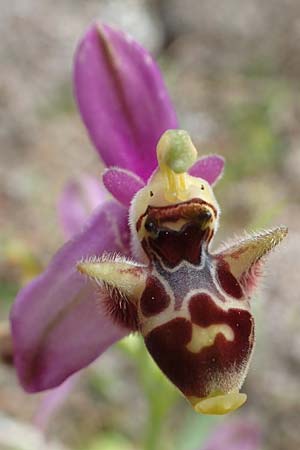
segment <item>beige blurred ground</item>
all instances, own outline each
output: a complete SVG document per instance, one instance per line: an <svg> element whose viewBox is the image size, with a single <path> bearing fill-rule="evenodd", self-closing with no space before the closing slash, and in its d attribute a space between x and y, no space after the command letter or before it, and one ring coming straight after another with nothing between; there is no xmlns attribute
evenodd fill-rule
<svg viewBox="0 0 300 450"><path fill-rule="evenodd" d="M289 225L290 232L288 240L270 261L264 287L255 304L258 321L258 337L257 348L246 384L249 400L244 412L257 417L264 427L266 450L300 450L300 296L299 292L300 252L300 102L299 80L300 74L300 3L296 0L251 0L243 4L237 0L222 2L211 0L121 0L117 1L73 0L2 0L0 4L0 150L0 227L1 231L0 280L4 287L0 294L4 304L2 316L7 314L7 299L13 290L12 285L20 282L20 269L6 258L7 246L20 245L30 250L37 264L46 264L50 256L63 241L56 214L56 206L59 194L67 180L84 172L100 176L102 166L86 135L75 108L72 96L71 73L73 51L82 32L94 17L120 26L130 32L157 56L162 67L183 128L189 130L201 153L218 152L227 158L227 175L216 189L223 211L219 241L243 230L280 224ZM71 448L75 448L108 427L114 427L138 443L141 428L144 405L142 395L134 384L134 368L115 351L100 365L118 370L122 379L118 388L119 395L114 399L113 391L105 398L92 396L87 375L83 378L50 428L52 434ZM39 400L22 394L9 367L0 370L0 407L5 415L29 422ZM182 402L180 411L186 408Z"/></svg>

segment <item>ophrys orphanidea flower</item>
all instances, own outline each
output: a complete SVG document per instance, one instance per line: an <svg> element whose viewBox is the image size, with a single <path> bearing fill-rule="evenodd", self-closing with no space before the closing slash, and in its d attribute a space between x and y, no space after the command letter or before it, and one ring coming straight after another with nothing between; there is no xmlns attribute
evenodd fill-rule
<svg viewBox="0 0 300 450"><path fill-rule="evenodd" d="M20 291L12 310L12 325L16 366L22 386L30 392L56 387L70 375L88 364L115 342L135 329L143 334L148 349L162 370L186 396L198 412L223 413L236 408L244 402L245 396L238 392L246 373L253 345L253 320L249 308L249 298L260 273L263 258L287 233L283 227L246 238L216 254L210 254L210 244L218 226L219 208L211 187L222 173L223 159L215 155L196 160L196 152L187 134L179 130L175 113L156 65L147 52L128 36L105 26L93 25L81 41L76 54L74 75L76 96L81 114L95 145L106 164L116 166L106 170L103 178L105 186L117 200L104 201L82 230L56 254L46 271ZM155 148L158 141L158 170ZM128 225L128 208L130 204L130 229ZM76 269L89 275L91 282ZM101 286L101 293L93 279Z"/></svg>

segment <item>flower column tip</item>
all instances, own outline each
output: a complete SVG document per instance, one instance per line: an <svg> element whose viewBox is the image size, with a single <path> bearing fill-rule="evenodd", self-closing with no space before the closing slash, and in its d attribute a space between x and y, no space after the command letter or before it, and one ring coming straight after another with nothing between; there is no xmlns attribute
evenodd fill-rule
<svg viewBox="0 0 300 450"><path fill-rule="evenodd" d="M167 130L161 137L157 145L157 156L159 167L165 180L165 197L168 201L181 200L185 200L187 195L188 188L187 177L187 172L193 165L196 161L198 156L197 151L192 142L190 137L186 131L182 130Z"/></svg>

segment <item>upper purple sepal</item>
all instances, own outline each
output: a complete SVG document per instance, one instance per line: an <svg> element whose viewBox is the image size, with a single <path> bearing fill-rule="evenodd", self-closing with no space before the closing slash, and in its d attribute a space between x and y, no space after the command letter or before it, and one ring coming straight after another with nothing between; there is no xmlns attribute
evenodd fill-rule
<svg viewBox="0 0 300 450"><path fill-rule="evenodd" d="M14 362L22 385L30 393L55 387L64 381L68 376L89 364L109 346L129 332L113 324L102 308L99 294L93 285L77 272L75 264L83 258L96 255L100 257L105 251L129 254L128 212L126 208L114 201L105 203L96 211L85 229L60 249L44 273L39 276L19 292L12 309L11 320L15 358Z"/></svg>
<svg viewBox="0 0 300 450"><path fill-rule="evenodd" d="M90 136L100 155L107 166L116 166L133 171L146 181L156 167L156 144L163 132L168 129L178 128L177 118L169 97L159 69L148 52L128 35L105 25L95 23L89 28L81 41L75 54L74 71L74 81L75 93L79 109Z"/></svg>
<svg viewBox="0 0 300 450"><path fill-rule="evenodd" d="M201 158L193 165L189 171L190 175L201 178L207 181L209 184L214 185L222 176L224 168L224 162L225 164L224 158L218 155L208 155L210 156L205 156Z"/></svg>

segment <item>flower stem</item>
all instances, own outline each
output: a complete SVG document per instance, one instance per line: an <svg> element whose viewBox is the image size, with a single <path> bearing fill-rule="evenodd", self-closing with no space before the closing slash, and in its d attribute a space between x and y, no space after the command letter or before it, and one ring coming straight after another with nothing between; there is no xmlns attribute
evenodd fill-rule
<svg viewBox="0 0 300 450"><path fill-rule="evenodd" d="M163 420L163 417L158 413L157 408L153 408L153 405L149 404L149 412L147 425L146 430L144 446L144 450L157 450L161 448L161 432Z"/></svg>
<svg viewBox="0 0 300 450"><path fill-rule="evenodd" d="M176 390L161 372L150 357L146 350L142 338L132 337L118 344L120 348L135 361L139 380L144 393L148 408L148 417L145 426L143 442L142 446L143 450L159 450L166 447L162 443L162 430L166 418L169 412L178 398L178 394Z"/></svg>

